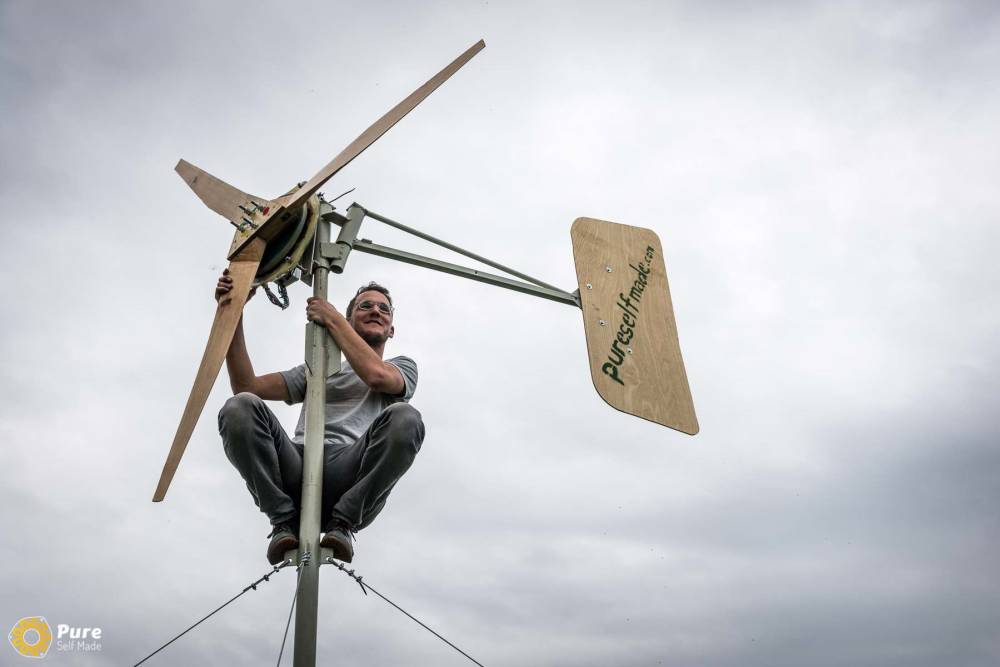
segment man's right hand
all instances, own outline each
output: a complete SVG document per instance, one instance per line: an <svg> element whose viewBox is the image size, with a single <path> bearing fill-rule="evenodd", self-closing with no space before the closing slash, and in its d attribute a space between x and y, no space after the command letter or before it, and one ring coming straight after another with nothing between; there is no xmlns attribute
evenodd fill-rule
<svg viewBox="0 0 1000 667"><path fill-rule="evenodd" d="M215 291L215 300L221 305L226 305L232 300L228 295L232 288L233 284L233 279L229 274L229 270L227 267L219 277ZM252 288L247 298L247 303L252 298L257 288Z"/></svg>

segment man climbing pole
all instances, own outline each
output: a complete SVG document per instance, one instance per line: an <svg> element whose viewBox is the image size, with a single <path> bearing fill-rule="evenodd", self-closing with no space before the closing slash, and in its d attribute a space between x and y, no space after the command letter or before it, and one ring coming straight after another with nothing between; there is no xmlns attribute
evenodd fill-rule
<svg viewBox="0 0 1000 667"><path fill-rule="evenodd" d="M346 357L341 371L327 378L326 387L323 487L321 511L323 536L319 545L332 549L336 559L352 562L354 533L368 526L381 511L393 486L411 465L425 435L420 413L409 404L417 385L417 365L410 357L398 356L383 361L385 344L394 334L392 301L388 289L373 282L359 288L343 314L322 298L307 299L306 318L326 328ZM301 410L294 436L290 439L264 400L283 400L289 404L304 402L307 372L305 363L283 372L255 375L247 350L241 318L228 350L226 362L233 394L219 412L219 429L227 457L241 474L258 508L269 517L272 528L267 553L268 562L278 564L288 550L297 548L302 475L305 410ZM222 303L233 286L227 269L217 283L215 297Z"/></svg>

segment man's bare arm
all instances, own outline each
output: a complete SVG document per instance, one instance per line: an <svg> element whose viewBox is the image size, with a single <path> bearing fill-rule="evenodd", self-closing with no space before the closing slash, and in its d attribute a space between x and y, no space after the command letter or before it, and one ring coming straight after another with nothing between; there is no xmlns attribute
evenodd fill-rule
<svg viewBox="0 0 1000 667"><path fill-rule="evenodd" d="M259 376L255 374L246 346L242 317L240 318L226 356L226 364L233 393L249 392L265 400L288 400L289 396L287 386L282 376L278 372ZM227 268L217 283L215 295L217 300L222 302L232 287L232 278L228 276Z"/></svg>
<svg viewBox="0 0 1000 667"><path fill-rule="evenodd" d="M307 318L322 325L328 330L343 352L345 357L359 377L373 390L393 396L401 395L406 387L402 375L396 366L383 360L379 354L356 332L347 319L328 302L312 296L307 301Z"/></svg>

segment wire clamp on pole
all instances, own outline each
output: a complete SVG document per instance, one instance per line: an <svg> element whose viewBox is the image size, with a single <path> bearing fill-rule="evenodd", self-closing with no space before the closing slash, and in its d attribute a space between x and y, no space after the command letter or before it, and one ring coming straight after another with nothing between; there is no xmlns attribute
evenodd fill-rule
<svg viewBox="0 0 1000 667"><path fill-rule="evenodd" d="M341 563L331 557L327 557L326 562L333 565L353 579L359 584L363 593L367 596L368 594L366 589L366 585L362 582L363 577L355 575L355 571L353 569L349 570Z"/></svg>

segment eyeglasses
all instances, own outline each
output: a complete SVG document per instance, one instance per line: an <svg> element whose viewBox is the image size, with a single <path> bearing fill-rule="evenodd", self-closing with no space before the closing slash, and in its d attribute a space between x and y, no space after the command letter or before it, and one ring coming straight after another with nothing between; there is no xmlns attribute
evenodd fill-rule
<svg viewBox="0 0 1000 667"><path fill-rule="evenodd" d="M359 302L356 306L358 310L365 311L371 310L372 308L377 307L380 312L387 315L391 315L393 311L392 307L388 304L383 302L376 302L368 300Z"/></svg>

